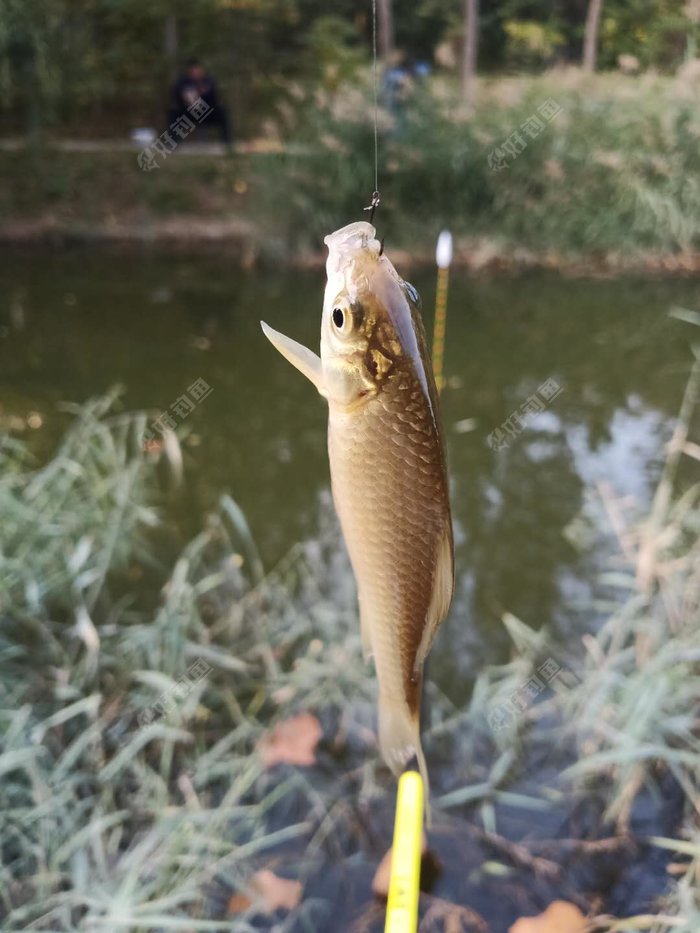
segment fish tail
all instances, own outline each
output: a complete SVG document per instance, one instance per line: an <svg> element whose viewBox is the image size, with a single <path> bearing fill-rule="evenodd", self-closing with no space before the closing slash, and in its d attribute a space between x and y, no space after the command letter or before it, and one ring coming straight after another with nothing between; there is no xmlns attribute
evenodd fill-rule
<svg viewBox="0 0 700 933"><path fill-rule="evenodd" d="M387 765L398 777L412 758L416 757L424 788L425 813L426 823L430 827L429 790L429 781L427 767L420 740L419 715L411 713L405 701L380 693L379 700L379 743L382 756Z"/></svg>

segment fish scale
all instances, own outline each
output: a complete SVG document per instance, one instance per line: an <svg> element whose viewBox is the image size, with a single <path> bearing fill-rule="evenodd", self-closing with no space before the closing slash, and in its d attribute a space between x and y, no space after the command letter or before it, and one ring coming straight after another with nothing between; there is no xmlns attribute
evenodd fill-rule
<svg viewBox="0 0 700 933"><path fill-rule="evenodd" d="M390 618L392 625L391 638L400 632L401 670L393 673L383 651L372 645L382 690L395 694L396 675L405 684L410 684L431 592L430 581L415 570L431 576L435 560L433 538L425 532L432 524L430 511L441 504L434 494L440 487L441 463L423 461L427 424L422 434L415 430L401 435L402 444L381 445L388 430L398 431L394 420L378 396L367 404L360 420L329 417L329 450L334 496L357 581L362 581L360 592L363 610ZM370 448L376 452L369 459L364 452ZM416 711L416 695L409 704ZM387 416L394 422L387 425Z"/></svg>

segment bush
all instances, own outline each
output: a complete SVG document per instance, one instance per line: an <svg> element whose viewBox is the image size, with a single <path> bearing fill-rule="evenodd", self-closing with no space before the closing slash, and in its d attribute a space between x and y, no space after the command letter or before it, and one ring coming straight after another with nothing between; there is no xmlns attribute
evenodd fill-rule
<svg viewBox="0 0 700 933"><path fill-rule="evenodd" d="M490 237L507 246L570 254L623 254L641 250L678 253L700 246L700 127L695 119L695 97L680 79L587 77L577 72L552 73L539 79L503 79L483 86L475 109L466 108L454 85L437 78L415 85L403 107L379 110L379 180L383 201L376 219L397 246L429 242L441 227L449 224L457 235ZM370 75L335 91L315 91L302 102L292 123L287 113L287 132L291 153L266 178L266 195L276 207L275 222L290 243L318 243L328 231L361 216L373 188L373 109Z"/></svg>

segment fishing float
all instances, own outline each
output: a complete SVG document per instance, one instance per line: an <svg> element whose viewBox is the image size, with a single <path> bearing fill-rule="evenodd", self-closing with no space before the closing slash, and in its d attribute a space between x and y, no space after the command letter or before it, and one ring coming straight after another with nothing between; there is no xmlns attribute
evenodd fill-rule
<svg viewBox="0 0 700 933"><path fill-rule="evenodd" d="M451 233L447 230L442 230L438 237L436 249L437 278L435 312L432 353L433 368L437 390L441 391L444 385L443 366L449 274L449 270L453 256L453 242Z"/></svg>

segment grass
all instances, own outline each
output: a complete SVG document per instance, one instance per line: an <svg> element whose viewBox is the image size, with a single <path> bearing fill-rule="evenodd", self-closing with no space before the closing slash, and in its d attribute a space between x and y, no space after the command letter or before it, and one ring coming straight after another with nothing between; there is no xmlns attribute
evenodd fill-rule
<svg viewBox="0 0 700 933"><path fill-rule="evenodd" d="M579 745L579 760L570 773L580 782L605 786L608 813L626 830L636 797L644 786L658 786L661 774L670 774L682 790L686 805L680 839L652 838L652 844L671 851L680 861L681 877L662 912L673 918L670 928L688 933L700 928L700 693L699 689L700 657L700 483L676 495L674 487L681 458L688 455L698 461L700 450L689 439L690 426L700 398L700 350L699 346L675 430L649 516L634 527L619 526L616 503L607 503L621 538L620 543L628 565L616 574L615 586L620 590L620 605L596 635L585 640L587 650L580 688L563 694L562 713ZM659 933L668 928L657 918L647 926L628 921L624 929L651 929Z"/></svg>
<svg viewBox="0 0 700 933"><path fill-rule="evenodd" d="M643 250L672 253L696 249L698 244L698 125L694 115L694 92L684 78L589 76L570 70L527 79L500 79L482 83L476 106L466 107L455 86L438 78L416 89L410 103L398 116L382 112L380 134L381 221L393 240L407 246L433 241L439 229L448 224L461 238L487 237L504 249L589 256ZM358 83L334 93L314 91L288 131L295 142L307 146L314 155L289 159L271 193L296 236L317 238L361 211L360 201L371 193L372 108ZM504 160L501 170L493 170L488 157L515 132L521 130L525 148ZM531 138L521 128L533 114L542 125ZM551 120L542 115L540 108L551 99L561 108ZM282 180L287 194L281 197Z"/></svg>
<svg viewBox="0 0 700 933"><path fill-rule="evenodd" d="M577 758L564 774L581 795L595 793L605 801L605 818L616 821L619 833L628 834L634 808L644 788L663 798L669 775L683 794L684 814L677 839L653 837L646 842L674 854L678 877L657 916L631 917L621 921L599 917L591 929L615 931L652 930L656 933L672 929L690 933L700 928L700 630L700 483L676 492L676 482L682 459L700 460L700 448L688 438L700 395L700 350L698 346L679 416L649 514L626 522L624 508L601 488L601 508L620 543L620 564L605 575L616 607L598 631L584 636L585 655L578 667L579 683L559 691L551 701L535 707L512 728L522 732L528 721L555 720L545 731L545 740L574 743ZM518 627L513 634L521 640L520 661L527 660L527 647L535 637ZM532 672L522 671L524 680Z"/></svg>
<svg viewBox="0 0 700 933"><path fill-rule="evenodd" d="M303 882L313 878L330 859L355 861L366 851L362 809L392 805L393 781L378 760L373 728L374 683L362 661L352 583L331 589L322 569L337 551L337 533L331 530L312 546L297 546L274 570L265 573L239 507L226 497L171 567L158 560L158 537L165 530L159 504L159 453L143 454L140 439L148 421L145 413L122 413L113 394L73 409L74 421L51 461L37 466L22 443L7 437L1 446L0 511L5 521L0 561L0 912L4 930L250 930L256 924L255 909L226 919L227 895L245 890L252 871L276 859ZM699 743L700 487L675 490L680 462L698 455L689 435L700 383L700 363L696 361L650 517L621 526L616 502L603 502L619 534L623 564L612 579L615 609L600 630L584 637L585 658L572 651L566 663L578 671L580 684L561 687L548 702L534 704L505 731L488 727L492 711L524 683L547 648L547 632L534 633L512 617L504 618L514 643L512 662L480 673L468 708L458 709L429 682L431 712L425 748L438 773L435 807L440 819L469 818L501 853L501 860L522 867L530 858L500 835L503 808L517 808L532 818L565 797L603 799L600 821L615 819L624 839L636 796L670 774L682 791L686 809L679 834L650 840L680 865L665 902L648 918L595 918L596 930L698 930L700 911ZM316 713L324 732L317 767L265 769L256 747L270 726L302 709ZM537 744L566 747L570 768L556 787L523 788L516 779ZM333 905L311 898L281 921L280 929L323 929ZM511 872L491 859L481 870ZM182 680L195 664L203 675Z"/></svg>
<svg viewBox="0 0 700 933"><path fill-rule="evenodd" d="M0 194L0 208L8 223L49 218L67 231L93 230L104 235L116 235L119 228L133 226L142 228L156 222L189 215L211 220L224 220L234 213L239 216L246 211L246 180L249 175L248 157L239 157L233 164L231 159L205 155L170 156L158 169L147 172L140 169L137 163L138 150L64 151L48 139L15 151L0 151L0 165L15 181L12 191L6 190Z"/></svg>
<svg viewBox="0 0 700 933"><path fill-rule="evenodd" d="M0 907L4 930L230 929L230 923L209 918L208 896L222 872L232 886L243 886L258 855L302 834L311 848L332 835L327 816L336 803L310 787L300 772L269 779L253 750L267 727L297 706L328 709L371 704L350 606L345 614L316 588L302 552L294 552L273 572L264 577L241 513L228 498L168 572L149 556L158 527L156 459L141 453L139 440L147 424L146 414L114 414L112 395L83 406L53 460L37 470L20 444L7 440L0 500L2 514L9 517L0 558L0 656L4 672L0 692L0 824L2 857ZM275 809L288 792L302 797L301 819L281 823ZM204 661L209 672L181 694L177 684L193 663ZM161 716L142 718L163 696L176 698ZM161 595L154 608L144 576L162 580ZM337 637L326 638L331 622Z"/></svg>

